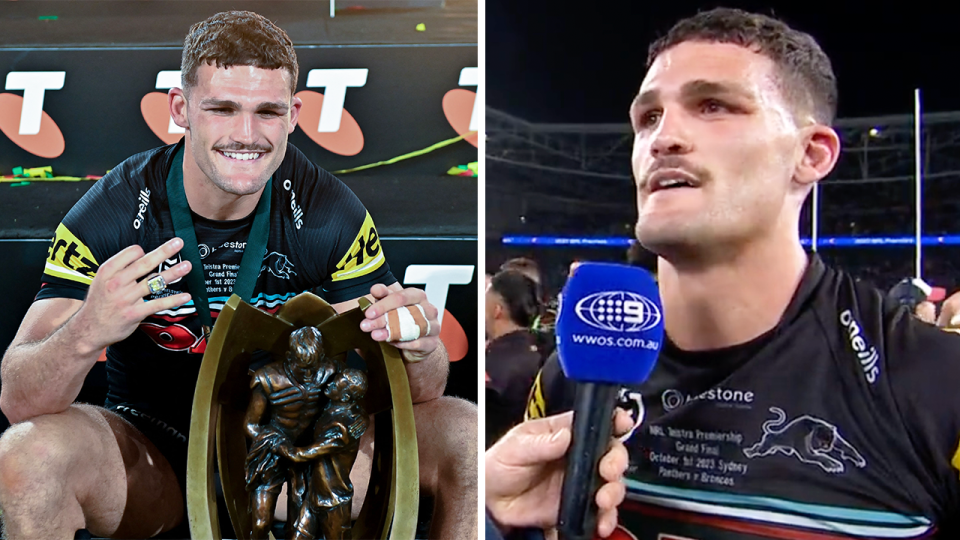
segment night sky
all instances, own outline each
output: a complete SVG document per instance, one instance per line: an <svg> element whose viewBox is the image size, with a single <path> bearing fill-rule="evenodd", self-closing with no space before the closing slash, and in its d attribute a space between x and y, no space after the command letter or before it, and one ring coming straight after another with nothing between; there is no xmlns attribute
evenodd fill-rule
<svg viewBox="0 0 960 540"><path fill-rule="evenodd" d="M898 2L890 4L919 6L913 11L880 7L880 2L852 2L844 0L809 2L796 1L773 3L731 2L720 4L674 0L660 1L634 0L614 2L592 1L571 2L538 0L486 0L486 41L487 105L532 122L580 123L627 123L627 109L643 78L647 46L679 19L718 5L741 8L777 16L795 28L814 35L831 60L839 82L839 118L913 113L913 89L920 87L925 112L960 111L960 31L955 13L948 8L921 7L927 2Z"/></svg>

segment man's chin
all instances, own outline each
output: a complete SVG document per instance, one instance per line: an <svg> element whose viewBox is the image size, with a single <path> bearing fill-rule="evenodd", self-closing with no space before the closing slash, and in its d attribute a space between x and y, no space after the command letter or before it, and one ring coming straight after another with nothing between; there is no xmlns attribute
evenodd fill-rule
<svg viewBox="0 0 960 540"><path fill-rule="evenodd" d="M635 229L635 237L645 249L657 255L665 257L669 254L688 250L702 244L706 240L705 235L699 235L687 228L672 226L666 224L658 225L649 224L642 226L638 224Z"/></svg>
<svg viewBox="0 0 960 540"><path fill-rule="evenodd" d="M221 190L227 193L238 196L246 196L255 194L261 191L264 187L269 179L269 177L262 179L239 179L225 175L219 175L215 185Z"/></svg>

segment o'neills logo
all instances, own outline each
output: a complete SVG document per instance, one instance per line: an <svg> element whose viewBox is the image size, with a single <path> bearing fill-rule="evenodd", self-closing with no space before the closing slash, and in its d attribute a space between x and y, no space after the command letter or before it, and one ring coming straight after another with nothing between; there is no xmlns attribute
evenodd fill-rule
<svg viewBox="0 0 960 540"><path fill-rule="evenodd" d="M844 310L840 315L840 322L846 328L851 345L857 356L867 381L872 384L877 380L880 371L879 364L879 355L874 346L870 346L861 334L862 332L860 324L855 320L850 310Z"/></svg>
<svg viewBox="0 0 960 540"><path fill-rule="evenodd" d="M303 226L302 217L303 215L302 206L297 205L295 197L296 197L295 193L292 189L292 183L290 179L286 179L283 183L284 190L289 192L291 196L290 203L290 208L293 213L293 218L296 224L296 229L298 230Z"/></svg>
<svg viewBox="0 0 960 540"><path fill-rule="evenodd" d="M138 199L139 204L138 207L138 213L133 221L133 225L136 230L140 228L145 217L145 212L149 204L149 198L151 193L148 188L145 188L140 191Z"/></svg>

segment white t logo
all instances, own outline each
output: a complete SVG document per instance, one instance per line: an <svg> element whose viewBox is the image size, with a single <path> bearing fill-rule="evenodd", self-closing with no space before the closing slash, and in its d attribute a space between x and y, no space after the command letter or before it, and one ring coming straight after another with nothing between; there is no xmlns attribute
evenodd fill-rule
<svg viewBox="0 0 960 540"><path fill-rule="evenodd" d="M339 132L346 92L348 87L363 87L366 83L369 70L365 68L357 68L355 69L313 69L308 72L306 87L310 88L317 87L326 87L319 120L318 132L323 133Z"/></svg>
<svg viewBox="0 0 960 540"><path fill-rule="evenodd" d="M65 77L65 71L53 71L49 72L9 72L6 78L5 90L24 90L19 129L19 135L34 135L39 133L43 109L43 103L46 90L58 90L63 88Z"/></svg>
<svg viewBox="0 0 960 540"><path fill-rule="evenodd" d="M181 70L169 70L167 71L160 71L157 76L156 83L156 89L167 90L173 88L181 88ZM168 129L168 133L173 134L181 134L185 133L185 128L181 127L176 124L171 116Z"/></svg>
<svg viewBox="0 0 960 540"><path fill-rule="evenodd" d="M449 285L468 285L472 280L475 266L471 265L411 265L406 268L404 280L404 285L415 284L426 284L425 291L428 299L438 310L438 321L442 326L442 322Z"/></svg>
<svg viewBox="0 0 960 540"><path fill-rule="evenodd" d="M468 67L461 70L459 81L459 86L477 86L477 94L471 116L469 127L469 131L476 131L480 128L478 126L481 110L481 105L479 81L479 69L476 67Z"/></svg>

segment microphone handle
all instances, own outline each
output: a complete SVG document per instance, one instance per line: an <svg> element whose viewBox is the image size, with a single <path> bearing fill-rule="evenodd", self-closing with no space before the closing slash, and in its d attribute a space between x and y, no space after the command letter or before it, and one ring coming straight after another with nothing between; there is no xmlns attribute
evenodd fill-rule
<svg viewBox="0 0 960 540"><path fill-rule="evenodd" d="M561 494L558 531L560 540L593 540L596 533L597 511L595 496L602 482L599 472L599 460L609 449L613 426L613 413L620 387L616 385L586 382L577 384L571 447L567 457L567 464Z"/></svg>

